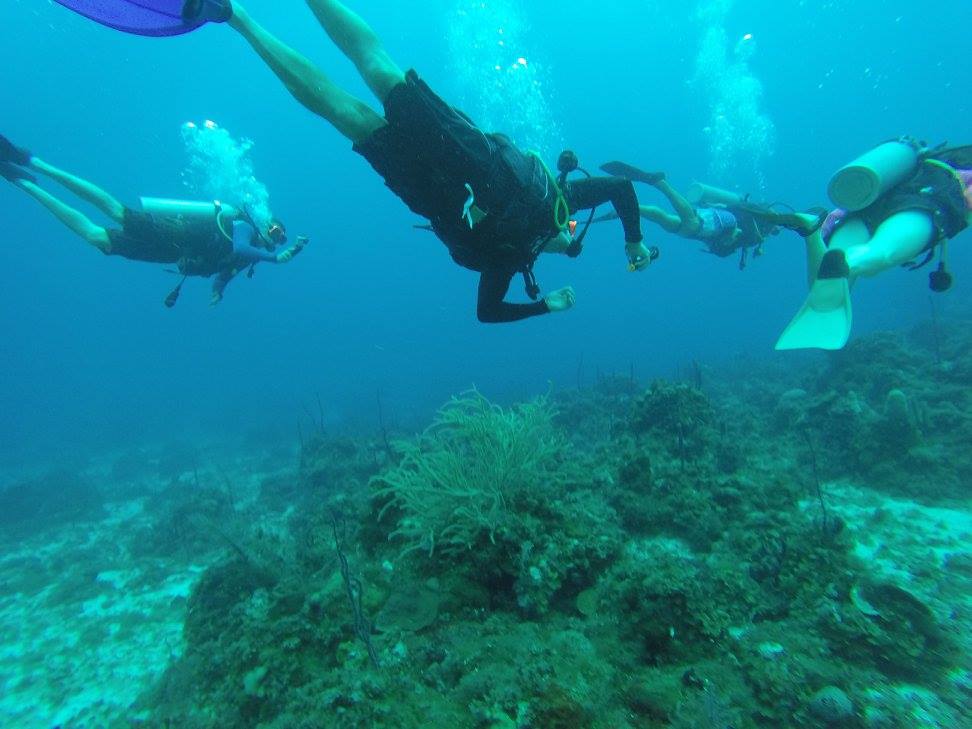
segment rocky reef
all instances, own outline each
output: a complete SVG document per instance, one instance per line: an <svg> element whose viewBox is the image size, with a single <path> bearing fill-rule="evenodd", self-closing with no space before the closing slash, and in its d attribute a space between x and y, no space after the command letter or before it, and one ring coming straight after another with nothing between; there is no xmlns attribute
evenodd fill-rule
<svg viewBox="0 0 972 729"><path fill-rule="evenodd" d="M385 440L319 433L304 441L297 466L265 475L241 494L219 479L207 479L193 489L161 489L146 502L146 517L126 547L132 559L194 563L198 572L185 599L182 641L162 674L127 711L130 725L158 727L440 727L560 729L807 727L891 728L972 726L972 551L968 485L972 479L972 336L968 327L953 323L933 347L927 332L870 335L827 358L730 362L697 371L691 382L604 377L591 388L557 392L506 408L471 390L450 400L422 433ZM40 517L27 483L0 494L17 508L11 530ZM69 510L101 508L83 485Z"/></svg>

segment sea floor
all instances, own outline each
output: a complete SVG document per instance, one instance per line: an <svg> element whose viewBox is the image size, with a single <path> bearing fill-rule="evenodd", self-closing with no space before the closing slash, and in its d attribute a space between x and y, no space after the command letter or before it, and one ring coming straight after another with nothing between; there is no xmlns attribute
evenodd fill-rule
<svg viewBox="0 0 972 729"><path fill-rule="evenodd" d="M0 687L0 726L45 729L58 726L84 728L134 726L149 718L149 710L137 707L137 701L183 651L182 629L190 591L206 567L224 556L218 548L187 561L132 557L125 548L135 533L152 526L155 517L146 511L146 496L109 502L103 519L61 525L4 545L0 565ZM823 484L832 514L843 519L853 535L855 552L874 566L875 573L908 586L965 637L966 648L972 650L972 510L938 507L892 497L846 481ZM879 700L909 705L914 728L956 729L972 714L960 715L928 690L904 683ZM972 702L972 675L956 668L951 680L966 687ZM239 482L256 482L268 475L246 469L240 474L229 474ZM189 473L166 488L194 488ZM812 512L818 505L810 499L803 506Z"/></svg>
<svg viewBox="0 0 972 729"><path fill-rule="evenodd" d="M151 512L152 496L134 496L105 502L102 518L73 520L0 541L0 681L0 726L28 729L116 727L138 725L149 713L136 707L137 698L158 680L169 664L183 653L183 631L188 596L204 568L224 554L221 546L178 558L131 554L139 535L155 531L159 514ZM216 474L188 471L174 478L140 477L137 491L155 493L197 489L199 480ZM232 472L221 466L218 476L232 479L241 505L267 475L248 463L238 463ZM95 457L83 476L99 481L105 494L113 491L110 463L117 455ZM123 490L132 492L131 482Z"/></svg>
<svg viewBox="0 0 972 729"><path fill-rule="evenodd" d="M837 357L797 369L786 362L723 368L718 378L698 370L691 382L638 383L622 376L503 408L472 390L446 403L423 433L396 433L394 439L319 431L298 447L224 443L151 445L24 473L0 474L0 727L186 727L465 729L951 729L972 727L972 407L972 331L963 324L939 353L899 333L862 338Z"/></svg>

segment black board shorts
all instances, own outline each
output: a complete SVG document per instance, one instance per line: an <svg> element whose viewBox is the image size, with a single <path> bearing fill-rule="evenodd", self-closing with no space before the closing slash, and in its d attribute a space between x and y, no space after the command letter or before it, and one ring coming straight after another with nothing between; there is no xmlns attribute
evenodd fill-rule
<svg viewBox="0 0 972 729"><path fill-rule="evenodd" d="M538 159L521 151L504 135L484 132L471 119L436 95L414 70L407 71L404 81L390 91L384 103L386 124L353 146L384 180L388 188L416 214L429 220L436 235L445 243L458 264L480 271L488 265L520 270L535 258L534 241L552 234L554 196L546 173ZM472 189L477 207L486 215L471 230L462 215Z"/></svg>
<svg viewBox="0 0 972 729"><path fill-rule="evenodd" d="M109 249L105 252L109 255L116 255L133 260L158 263L177 263L182 256L182 248L177 227L146 213L126 208L121 229L108 229Z"/></svg>
<svg viewBox="0 0 972 729"><path fill-rule="evenodd" d="M491 156L493 149L492 140L467 117L440 98L414 71L406 72L405 80L390 91L384 103L386 124L353 146L353 150L364 157L390 188L414 213L430 220L451 217L459 218L466 195L462 185L454 184L459 170L468 167L469 158Z"/></svg>
<svg viewBox="0 0 972 729"><path fill-rule="evenodd" d="M967 215L968 209L964 194L964 186L951 171L927 162L920 165L914 176L880 198L870 206L854 214L862 219L872 236L884 221L898 213L908 211L925 212L931 219L935 228L934 236L924 250L932 250L940 241L953 238L968 227Z"/></svg>

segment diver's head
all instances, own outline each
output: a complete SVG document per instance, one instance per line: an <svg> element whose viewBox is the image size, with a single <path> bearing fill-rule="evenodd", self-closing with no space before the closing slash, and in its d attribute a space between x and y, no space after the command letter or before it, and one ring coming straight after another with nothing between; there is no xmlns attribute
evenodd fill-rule
<svg viewBox="0 0 972 729"><path fill-rule="evenodd" d="M564 150L560 155L557 162L557 166L558 170L562 175L566 175L575 170L578 169L579 163L577 155L571 150Z"/></svg>
<svg viewBox="0 0 972 729"><path fill-rule="evenodd" d="M269 223L266 232L267 239L274 247L285 244L287 240L286 229L282 221L276 218L272 218Z"/></svg>

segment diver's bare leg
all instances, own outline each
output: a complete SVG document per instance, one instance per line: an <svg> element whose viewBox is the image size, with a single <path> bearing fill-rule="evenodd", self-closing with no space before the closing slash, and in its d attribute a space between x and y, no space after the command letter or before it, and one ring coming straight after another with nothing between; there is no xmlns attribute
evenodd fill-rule
<svg viewBox="0 0 972 729"><path fill-rule="evenodd" d="M282 42L253 20L240 4L234 3L233 15L228 24L243 36L299 103L314 113L328 121L344 136L353 142L360 142L386 123L383 118L364 103L336 85L307 58Z"/></svg>
<svg viewBox="0 0 972 729"><path fill-rule="evenodd" d="M122 222L125 208L116 198L101 188L86 180L53 166L33 155L30 161L29 168L46 176L57 182L82 199L94 205L116 222ZM39 188L36 188L46 195L50 195Z"/></svg>
<svg viewBox="0 0 972 729"><path fill-rule="evenodd" d="M698 228L700 222L697 215L695 206L690 203L684 196L673 188L666 180L662 179L655 183L654 185L671 203L682 223L682 231L695 232Z"/></svg>
<svg viewBox="0 0 972 729"><path fill-rule="evenodd" d="M52 195L33 182L24 179L20 179L13 183L37 200L61 222L76 234L104 253L110 252L110 241L106 229L94 223L82 213Z"/></svg>
<svg viewBox="0 0 972 729"><path fill-rule="evenodd" d="M641 205L639 208L639 213L641 217L659 226L669 233L677 234L681 231L683 224L682 219L675 215L669 213L656 206L651 206ZM614 211L595 218L593 222L601 222L618 219L619 215Z"/></svg>
<svg viewBox="0 0 972 729"><path fill-rule="evenodd" d="M306 0L309 6L330 38L354 65L365 82L379 100L384 103L391 89L404 81L404 74L400 67L392 60L376 33L363 19L337 0Z"/></svg>
<svg viewBox="0 0 972 729"><path fill-rule="evenodd" d="M684 224L682 218L671 214L655 206L639 206L639 212L641 217L652 222L661 227L667 232L672 233L678 233L682 228Z"/></svg>
<svg viewBox="0 0 972 729"><path fill-rule="evenodd" d="M933 220L927 212L919 210L906 210L893 215L880 224L871 238L863 242L855 241L847 245L842 237L835 235L831 246L844 249L852 283L858 276L872 276L915 259L934 240L935 230Z"/></svg>
<svg viewBox="0 0 972 729"><path fill-rule="evenodd" d="M817 279L818 271L823 258L828 249L823 237L822 229L819 229L810 235L805 237L807 282L810 289Z"/></svg>
<svg viewBox="0 0 972 729"><path fill-rule="evenodd" d="M828 250L828 244L824 241L823 234L824 227L820 221L818 215L806 213L787 213L780 216L794 219L802 223L802 231L813 230L808 236L791 223L786 226L801 235L804 239L806 251L806 265L808 284L808 288L812 287L817 278L820 263ZM866 243L870 236L866 228L859 219L851 218L840 227L834 235L835 241L846 235L845 240L855 240L861 243ZM776 224L774 220L775 213L768 212L760 215L767 221ZM836 248L842 247L835 242L831 247Z"/></svg>

